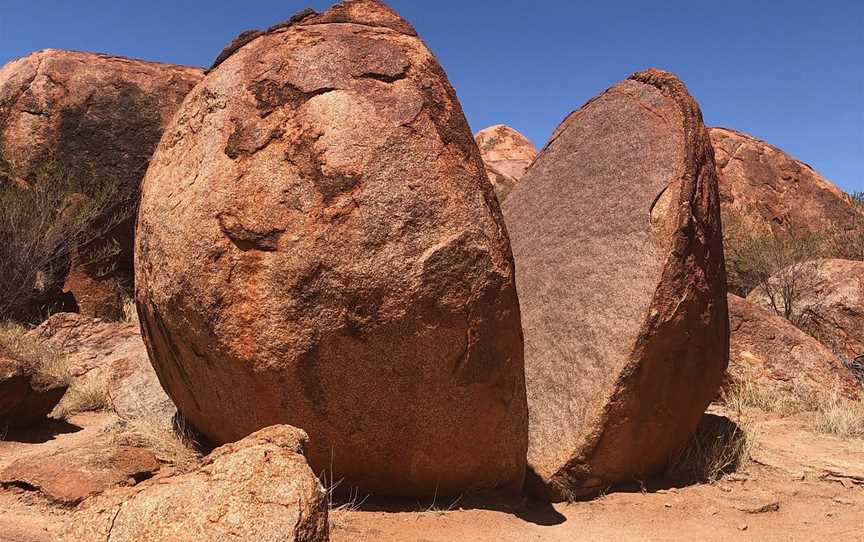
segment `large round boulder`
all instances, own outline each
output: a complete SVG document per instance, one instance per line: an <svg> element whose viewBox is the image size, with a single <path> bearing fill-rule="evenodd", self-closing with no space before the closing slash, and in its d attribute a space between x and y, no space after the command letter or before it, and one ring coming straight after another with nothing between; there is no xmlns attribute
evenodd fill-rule
<svg viewBox="0 0 864 542"><path fill-rule="evenodd" d="M643 479L662 468L687 442L705 410L718 391L728 360L728 319L717 179L710 143L698 106L682 82L670 73L651 69L620 82L572 113L557 129L549 143L503 205L515 257L524 331L530 429L529 466L533 471L529 486L534 493L557 501L595 493L616 482Z"/></svg>
<svg viewBox="0 0 864 542"><path fill-rule="evenodd" d="M0 190L5 185L25 186L38 182L55 182L58 190L75 191L98 198L116 198L120 201L105 201L105 215L93 217L100 234L73 256L73 268L64 287L73 294L82 312L92 316L117 319L123 316L119 290L128 286L133 274L132 255L134 216L112 207L134 208L141 180L163 131L187 93L204 76L201 69L149 62L102 54L46 49L11 62L0 69ZM55 278L58 290L64 286L64 269Z"/></svg>
<svg viewBox="0 0 864 542"><path fill-rule="evenodd" d="M215 443L233 442L260 428L283 422L305 429L312 439L307 455L314 470L363 491L392 494L452 494L472 489L520 487L523 479L527 438L522 336L511 251L503 219L456 95L440 66L409 24L378 1L346 1L319 15L305 12L220 56L221 61L189 95L156 152L145 179L137 229L136 296L146 343L161 383L190 423Z"/></svg>

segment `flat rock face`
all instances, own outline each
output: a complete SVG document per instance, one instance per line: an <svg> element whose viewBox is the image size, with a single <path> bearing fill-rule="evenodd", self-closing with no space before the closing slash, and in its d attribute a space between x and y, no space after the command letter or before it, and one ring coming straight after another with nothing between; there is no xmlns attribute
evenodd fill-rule
<svg viewBox="0 0 864 542"><path fill-rule="evenodd" d="M643 479L661 467L684 445L719 387L728 359L728 322L717 182L708 136L698 106L680 81L669 73L649 69L613 86L568 117L503 206L515 256L524 331L530 426L529 467L535 472L528 489L556 501L596 492L617 481Z"/></svg>
<svg viewBox="0 0 864 542"><path fill-rule="evenodd" d="M7 431L21 429L46 420L48 415L60 401L67 389L67 384L46 375L36 374L33 370L0 350L0 435L5 435Z"/></svg>
<svg viewBox="0 0 864 542"><path fill-rule="evenodd" d="M202 76L200 69L147 62L99 54L47 49L9 63L0 70L0 186L5 182L30 183L52 162L85 190L107 179L115 180L135 194L163 130L187 93ZM117 281L132 278L132 236L135 221L130 219L114 228L104 239L93 244L107 244L114 238L119 244L119 252L98 265L89 266L79 261L79 275L72 274L66 286L76 297L82 311L93 316L118 315ZM95 253L99 246L89 247Z"/></svg>
<svg viewBox="0 0 864 542"><path fill-rule="evenodd" d="M733 381L750 381L759 386L787 394L803 391L816 393L837 391L852 396L861 389L854 376L830 350L813 338L797 328L788 321L763 308L737 296L730 294L728 298L731 335L729 372Z"/></svg>
<svg viewBox="0 0 864 542"><path fill-rule="evenodd" d="M860 218L860 213L845 193L806 164L795 159L776 147L746 134L724 128L713 128L709 131L715 154L715 158L720 179L721 207L725 228L749 233L767 233L773 229L789 227L817 232L833 227L847 227Z"/></svg>
<svg viewBox="0 0 864 542"><path fill-rule="evenodd" d="M328 471L345 486L379 494L451 494L479 488L522 487L527 439L522 337L510 247L500 210L458 100L439 64L405 21L377 1L351 1L260 35L223 60L191 93L162 142L145 179L137 233L136 272L138 307L151 357L161 382L188 421L216 443L233 442L260 428L283 422L305 429L312 439L307 455L315 472Z"/></svg>
<svg viewBox="0 0 864 542"><path fill-rule="evenodd" d="M827 259L816 262L812 272L813 276L807 278L807 287L801 289L801 295L793 307L793 319L801 323L801 327L837 354L851 361L864 355L864 262L834 259ZM762 288L758 288L747 296L747 300L770 310L771 302ZM779 306L783 307L782 300L778 300Z"/></svg>
<svg viewBox="0 0 864 542"><path fill-rule="evenodd" d="M146 348L142 339L139 325L135 322L110 322L73 313L58 313L48 319L30 333L51 344L64 354L70 366L72 392L59 403L60 410L64 409L65 403L74 400L75 389L94 385L105 389L110 399L112 409L122 418L142 418L170 420L176 411L174 404L164 391L149 360Z"/></svg>
<svg viewBox="0 0 864 542"><path fill-rule="evenodd" d="M77 542L100 540L143 542L175 540L218 541L226 540L319 542L328 540L328 504L325 491L306 462L303 453L306 434L290 426L273 426L258 432L238 442L218 448L209 455L200 468L188 474L149 481L132 488L116 490L86 502L70 524L66 540Z"/></svg>
<svg viewBox="0 0 864 542"><path fill-rule="evenodd" d="M524 136L516 130L505 125L495 125L482 130L474 136L481 153L490 181L495 189L499 201L503 202L537 157L537 151L533 144Z"/></svg>

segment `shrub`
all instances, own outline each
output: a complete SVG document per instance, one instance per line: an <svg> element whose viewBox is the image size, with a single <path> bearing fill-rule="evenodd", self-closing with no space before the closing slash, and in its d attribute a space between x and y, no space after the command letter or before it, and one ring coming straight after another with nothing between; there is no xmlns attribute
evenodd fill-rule
<svg viewBox="0 0 864 542"><path fill-rule="evenodd" d="M27 181L0 184L0 254L0 320L26 320L32 317L41 294L54 288L62 281L68 269L71 253L78 247L101 237L133 213L135 199L133 189L111 180L89 176L85 183L64 174L58 166L52 162L45 165ZM104 243L103 248L88 256L91 260L110 260L110 252L117 249L109 243Z"/></svg>

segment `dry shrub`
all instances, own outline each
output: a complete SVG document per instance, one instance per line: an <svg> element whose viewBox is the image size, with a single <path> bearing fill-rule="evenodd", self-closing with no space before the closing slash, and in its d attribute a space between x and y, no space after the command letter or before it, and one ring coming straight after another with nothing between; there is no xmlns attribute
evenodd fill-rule
<svg viewBox="0 0 864 542"><path fill-rule="evenodd" d="M36 374L41 374L49 376L64 383L68 383L71 377L70 366L66 357L61 351L50 344L29 333L26 327L11 322L0 323L0 351L4 351L13 358L26 366L28 370Z"/></svg>
<svg viewBox="0 0 864 542"><path fill-rule="evenodd" d="M48 162L25 182L0 184L0 262L0 320L31 320L46 309L39 304L57 292L68 269L72 252L78 247L102 237L134 212L134 194L131 188L108 179L101 179L94 175L87 176L86 182L67 175L54 162ZM89 255L87 264L110 261L117 246L107 241Z"/></svg>
<svg viewBox="0 0 864 542"><path fill-rule="evenodd" d="M666 472L667 477L692 483L714 483L725 475L745 467L749 459L751 449L755 440L751 421L740 411L729 417L706 413L700 421L686 448L671 461Z"/></svg>

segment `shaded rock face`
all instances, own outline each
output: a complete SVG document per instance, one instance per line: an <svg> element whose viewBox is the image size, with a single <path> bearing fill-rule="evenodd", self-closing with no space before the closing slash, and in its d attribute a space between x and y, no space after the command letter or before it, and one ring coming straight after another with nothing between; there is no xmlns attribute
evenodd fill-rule
<svg viewBox="0 0 864 542"><path fill-rule="evenodd" d="M725 128L711 128L710 135L715 154L720 181L721 206L724 226L747 234L765 233L782 228L792 228L819 232L831 227L846 228L860 220L860 212L850 201L849 196L806 164L795 159L776 147L746 134Z"/></svg>
<svg viewBox="0 0 864 542"><path fill-rule="evenodd" d="M48 415L60 401L67 389L67 384L47 375L40 374L0 350L0 435L5 435L8 430L22 429L34 424L45 421Z"/></svg>
<svg viewBox="0 0 864 542"><path fill-rule="evenodd" d="M255 433L240 441L214 450L199 469L187 474L148 481L133 488L115 490L88 501L81 507L64 540L71 542L86 542L97 540L152 542L167 540L219 541L223 540L320 542L328 540L327 528L328 508L326 493L305 460L303 453L306 437L304 432L289 426L273 426Z"/></svg>
<svg viewBox="0 0 864 542"><path fill-rule="evenodd" d="M854 376L830 350L783 318L731 293L728 298L731 335L729 374L732 382L738 381L751 382L758 386L779 391L787 394L800 392L809 393L839 392L853 396L861 389Z"/></svg>
<svg viewBox="0 0 864 542"><path fill-rule="evenodd" d="M807 332L833 351L850 362L864 355L864 262L834 259L821 260L815 265L812 278L808 278L807 288L801 291L792 311L792 318ZM772 305L763 288L759 288L747 295L747 300L770 310ZM784 311L784 304L780 299L778 308Z"/></svg>
<svg viewBox="0 0 864 542"><path fill-rule="evenodd" d="M635 74L594 98L564 121L503 206L515 257L524 331L530 428L529 467L533 472L527 488L535 494L558 501L594 493L617 481L642 479L659 469L684 446L719 387L728 362L728 319L716 173L710 143L699 109L682 82L669 73L653 69Z"/></svg>
<svg viewBox="0 0 864 542"><path fill-rule="evenodd" d="M517 131L505 125L495 125L482 130L474 136L480 150L490 181L495 189L499 201L503 202L537 157L537 151L533 144L524 136Z"/></svg>
<svg viewBox="0 0 864 542"><path fill-rule="evenodd" d="M345 487L378 494L450 494L478 488L521 487L527 439L522 337L509 241L496 199L454 91L437 62L404 19L376 1L354 1L261 35L229 55L193 90L162 141L145 179L137 232L136 297L148 350L161 382L188 421L215 443L233 442L262 427L285 422L303 428L312 436L308 456L315 473L328 472Z"/></svg>
<svg viewBox="0 0 864 542"><path fill-rule="evenodd" d="M187 93L202 76L200 69L140 61L99 54L47 49L14 61L0 69L0 187L5 181L26 184L42 173L49 164L87 193L102 183L118 184L123 194L131 194L133 207L139 185L163 130ZM83 248L65 288L75 295L81 311L92 316L120 316L118 287L132 278L132 241L135 218L128 218L108 231L104 237ZM116 241L118 250L107 260L95 265L88 265L88 254Z"/></svg>
<svg viewBox="0 0 864 542"><path fill-rule="evenodd" d="M114 323L73 313L61 313L54 315L31 332L55 347L65 355L70 368L72 390L95 383L106 390L111 402L111 407L121 418L130 419L142 418L170 420L176 412L175 406L162 388L151 364L137 322ZM74 393L65 399L59 404L62 411L66 400L74 400Z"/></svg>

